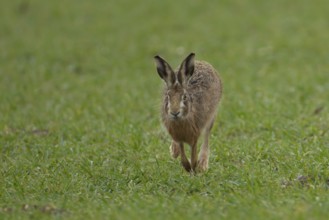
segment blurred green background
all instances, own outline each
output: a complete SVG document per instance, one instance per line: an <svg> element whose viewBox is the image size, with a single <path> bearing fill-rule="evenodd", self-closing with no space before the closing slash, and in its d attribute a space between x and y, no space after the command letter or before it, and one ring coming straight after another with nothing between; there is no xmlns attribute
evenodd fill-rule
<svg viewBox="0 0 329 220"><path fill-rule="evenodd" d="M1 153L0 202L0 218L103 218L124 219L128 218L169 219L197 218L212 219L253 219L269 217L276 219L325 219L328 215L329 199L323 195L327 194L329 178L328 114L329 86L328 73L329 43L329 2L324 0L263 1L259 0L187 1L104 1L73 0L69 1L14 0L0 2L0 149ZM210 142L211 146L210 171L193 177L185 173L178 162L171 159L168 150L170 139L160 124L159 111L163 83L156 73L153 56L159 54L175 67L191 52L195 52L197 59L206 60L219 70L224 85L224 95Z"/></svg>

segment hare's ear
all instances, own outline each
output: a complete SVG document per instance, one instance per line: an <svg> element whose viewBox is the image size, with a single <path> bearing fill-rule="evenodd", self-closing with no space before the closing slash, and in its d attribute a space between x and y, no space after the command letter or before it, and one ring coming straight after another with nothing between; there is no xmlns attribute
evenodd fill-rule
<svg viewBox="0 0 329 220"><path fill-rule="evenodd" d="M189 78L193 75L194 71L194 59L195 55L194 53L190 53L185 59L180 66L178 74L178 80L181 84L186 83Z"/></svg>
<svg viewBox="0 0 329 220"><path fill-rule="evenodd" d="M171 86L176 81L175 77L175 73L174 72L170 66L164 59L159 56L155 56L154 58L155 60L157 71L160 77L166 82L167 86Z"/></svg>

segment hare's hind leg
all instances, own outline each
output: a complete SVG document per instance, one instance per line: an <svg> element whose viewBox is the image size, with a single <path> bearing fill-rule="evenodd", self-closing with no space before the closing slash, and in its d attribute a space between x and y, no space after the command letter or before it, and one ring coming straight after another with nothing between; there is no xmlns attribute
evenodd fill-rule
<svg viewBox="0 0 329 220"><path fill-rule="evenodd" d="M186 156L184 148L184 144L183 143L179 143L180 150L181 162L182 165L188 173L189 172L191 171L191 166L189 161Z"/></svg>
<svg viewBox="0 0 329 220"><path fill-rule="evenodd" d="M198 165L198 169L201 171L205 171L208 169L209 151L209 147L208 143L211 130L213 126L214 120L215 119L213 119L206 128L204 134L204 141L201 148L199 155Z"/></svg>
<svg viewBox="0 0 329 220"><path fill-rule="evenodd" d="M172 144L170 146L170 152L171 156L175 159L180 155L180 148L179 143L178 143L173 140L172 139Z"/></svg>

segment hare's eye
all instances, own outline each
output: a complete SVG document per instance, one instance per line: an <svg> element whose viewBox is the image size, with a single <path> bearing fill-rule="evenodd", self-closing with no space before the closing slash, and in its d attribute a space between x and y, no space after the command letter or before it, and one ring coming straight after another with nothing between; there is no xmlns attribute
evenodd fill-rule
<svg viewBox="0 0 329 220"><path fill-rule="evenodd" d="M185 93L182 98L184 100L182 101L187 101L187 95Z"/></svg>

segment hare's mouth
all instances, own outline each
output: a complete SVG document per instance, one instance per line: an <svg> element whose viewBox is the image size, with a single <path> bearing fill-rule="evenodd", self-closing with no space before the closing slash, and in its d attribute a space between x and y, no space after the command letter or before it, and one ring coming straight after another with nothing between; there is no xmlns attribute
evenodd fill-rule
<svg viewBox="0 0 329 220"><path fill-rule="evenodd" d="M181 119L182 118L178 116L174 116L170 115L169 118L169 119L173 121L177 121Z"/></svg>

